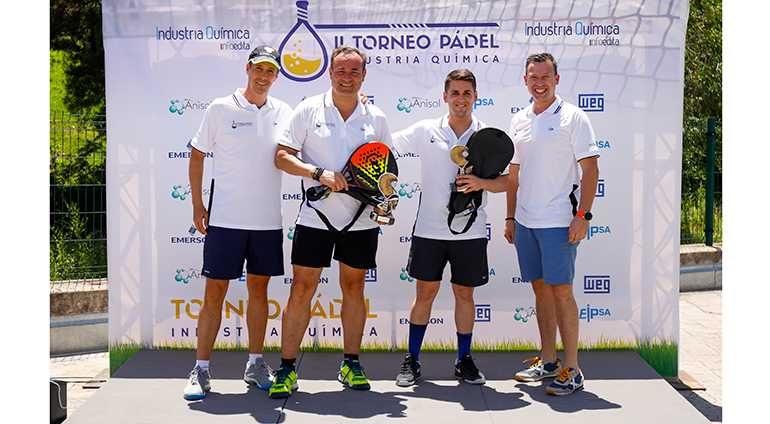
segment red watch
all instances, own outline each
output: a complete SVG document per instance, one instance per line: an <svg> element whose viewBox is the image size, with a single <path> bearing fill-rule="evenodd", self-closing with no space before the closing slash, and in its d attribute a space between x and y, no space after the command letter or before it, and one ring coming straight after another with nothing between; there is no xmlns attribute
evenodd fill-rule
<svg viewBox="0 0 770 424"><path fill-rule="evenodd" d="M579 216L587 221L590 221L593 217L592 213L589 211L579 211L575 214L578 216Z"/></svg>

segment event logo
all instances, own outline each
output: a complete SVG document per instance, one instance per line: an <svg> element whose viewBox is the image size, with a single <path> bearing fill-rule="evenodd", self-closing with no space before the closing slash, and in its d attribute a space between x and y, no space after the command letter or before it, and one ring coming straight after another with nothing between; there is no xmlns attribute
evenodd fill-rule
<svg viewBox="0 0 770 424"><path fill-rule="evenodd" d="M345 35L333 35L334 47L347 44L362 50L375 51L373 54L367 53L367 64L408 65L421 64L421 57L415 54L437 49L447 53L442 55L435 54L422 60L437 64L480 64L500 63L500 59L494 52L501 47L495 33L461 33L464 29L481 28L499 28L499 24L492 22L466 23L404 23L386 24L380 23L366 24L362 23L340 24L311 24L309 20L308 1L300 0L295 3L297 8L297 22L284 38L279 47L283 74L292 81L307 82L317 79L329 66L325 43L319 35L318 30L352 30L358 32L346 44ZM359 33L368 30L386 31L413 32L408 34L388 35L380 33ZM428 35L422 32L444 29L448 33ZM378 51L386 51L381 56Z"/></svg>
<svg viewBox="0 0 770 424"><path fill-rule="evenodd" d="M188 234L190 234L190 237L171 237L171 244L199 244L205 242L205 236L197 236L196 238L197 230L193 224L188 230Z"/></svg>
<svg viewBox="0 0 770 424"><path fill-rule="evenodd" d="M191 187L189 184L185 186L183 185L174 185L172 190L171 196L176 199L180 199L182 201L186 200L187 196L191 194Z"/></svg>
<svg viewBox="0 0 770 424"><path fill-rule="evenodd" d="M412 198L416 192L421 191L420 182L415 182L410 184L408 183L401 183L398 194L401 198L405 196L408 198Z"/></svg>
<svg viewBox="0 0 770 424"><path fill-rule="evenodd" d="M596 24L592 22L588 23L578 21L571 25L565 25L554 22L543 23L539 22L532 24L524 22L524 32L525 36L545 37L566 36L592 36L596 38L587 39L588 46L620 46L619 39L614 37L620 35L620 26L615 24Z"/></svg>
<svg viewBox="0 0 770 424"><path fill-rule="evenodd" d="M279 47L282 69L286 77L293 81L302 82L312 81L318 78L328 66L328 58L325 45L312 25L308 22L308 1L297 1L297 22L284 39Z"/></svg>
<svg viewBox="0 0 770 424"><path fill-rule="evenodd" d="M578 94L578 107L587 112L604 112L604 94Z"/></svg>
<svg viewBox="0 0 770 424"><path fill-rule="evenodd" d="M605 197L605 186L604 179L599 179L598 182L595 197Z"/></svg>
<svg viewBox="0 0 770 424"><path fill-rule="evenodd" d="M433 100L420 98L415 96L411 98L407 97L403 97L398 99L399 103L397 106L397 110L406 112L407 113L411 113L412 109L416 108L420 108L431 109L440 107L440 100Z"/></svg>
<svg viewBox="0 0 770 424"><path fill-rule="evenodd" d="M187 110L196 110L201 111L205 111L210 104L210 102L204 103L200 101L188 99L180 100L176 99L170 101L169 112L174 113L181 115Z"/></svg>
<svg viewBox="0 0 770 424"><path fill-rule="evenodd" d="M238 122L234 120L233 121L230 128L237 129L241 127L251 127L253 126L253 122Z"/></svg>
<svg viewBox="0 0 770 424"><path fill-rule="evenodd" d="M287 237L289 240L293 240L294 236L294 231L296 227L292 226L293 227L289 227L289 231L288 232Z"/></svg>
<svg viewBox="0 0 770 424"><path fill-rule="evenodd" d="M477 99L474 105L474 110L478 108L479 107L494 106L494 102L492 98L480 98L478 99Z"/></svg>
<svg viewBox="0 0 770 424"><path fill-rule="evenodd" d="M401 273L399 277L402 281L406 281L413 282L414 280L413 278L409 276L405 268L401 268Z"/></svg>
<svg viewBox="0 0 770 424"><path fill-rule="evenodd" d="M536 311L534 307L530 307L526 308L522 307L517 307L515 311L514 319L523 323L527 323L530 318L536 315Z"/></svg>
<svg viewBox="0 0 770 424"><path fill-rule="evenodd" d="M203 278L200 272L193 269L192 268L188 269L176 269L176 274L174 278L176 282L186 284L188 284L190 280L194 278L199 279Z"/></svg>
<svg viewBox="0 0 770 424"><path fill-rule="evenodd" d="M366 271L365 276L365 283L376 283L377 281L377 269L375 268L371 268Z"/></svg>
<svg viewBox="0 0 770 424"><path fill-rule="evenodd" d="M600 235L603 234L610 234L611 232L610 227L608 226L590 226L587 236L587 240L592 240L590 239L598 234Z"/></svg>
<svg viewBox="0 0 770 424"><path fill-rule="evenodd" d="M475 305L476 313L475 318L475 322L491 322L491 304L486 304L484 305Z"/></svg>
<svg viewBox="0 0 770 424"><path fill-rule="evenodd" d="M595 276L585 275L584 278L584 294L610 294L610 275L599 276Z"/></svg>
<svg viewBox="0 0 770 424"><path fill-rule="evenodd" d="M611 316L610 310L603 308L591 308L591 304L587 304L586 308L580 309L579 319L585 320L589 323L597 317L607 317Z"/></svg>
<svg viewBox="0 0 770 424"><path fill-rule="evenodd" d="M528 284L532 282L525 280L520 277L516 276L512 277L512 283L515 284Z"/></svg>

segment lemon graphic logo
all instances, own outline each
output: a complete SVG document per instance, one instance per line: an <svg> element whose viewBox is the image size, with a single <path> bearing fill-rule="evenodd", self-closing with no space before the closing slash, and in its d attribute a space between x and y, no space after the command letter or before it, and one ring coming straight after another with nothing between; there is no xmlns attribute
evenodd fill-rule
<svg viewBox="0 0 770 424"><path fill-rule="evenodd" d="M308 22L308 1L296 1L297 11L297 22L281 43L279 50L281 55L282 67L285 76L291 80L300 82L316 80L322 74L328 63L328 57L323 42L316 32L315 28Z"/></svg>

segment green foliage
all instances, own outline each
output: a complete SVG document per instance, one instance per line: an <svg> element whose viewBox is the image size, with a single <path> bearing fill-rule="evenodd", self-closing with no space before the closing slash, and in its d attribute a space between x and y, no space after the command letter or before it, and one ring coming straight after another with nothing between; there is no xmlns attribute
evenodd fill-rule
<svg viewBox="0 0 770 424"><path fill-rule="evenodd" d="M682 175L681 180L681 219L680 224L681 244L705 243L705 210L707 166L707 145L706 141L707 123L706 119L696 121L685 121L683 127ZM715 142L714 183L714 242L722 242L722 133L721 122L717 121Z"/></svg>
<svg viewBox="0 0 770 424"><path fill-rule="evenodd" d="M104 114L105 107L104 52L102 34L101 0L51 0L50 13L50 50L67 52L65 59L61 62L61 67L56 69L61 75L54 75L54 67L51 68L52 78L63 78L64 89L59 92L62 97L62 104L70 113L97 114Z"/></svg>
<svg viewBox="0 0 770 424"><path fill-rule="evenodd" d="M65 202L67 210L57 222L58 225L51 227L50 260L50 281L57 281L102 278L106 277L107 257L106 247L104 241L95 239L95 232L87 230L86 217L81 215L74 203Z"/></svg>
<svg viewBox="0 0 770 424"><path fill-rule="evenodd" d="M684 101L684 119L703 119L709 117L714 117L718 120L722 120L722 0L690 0L690 10L686 37L685 56Z"/></svg>

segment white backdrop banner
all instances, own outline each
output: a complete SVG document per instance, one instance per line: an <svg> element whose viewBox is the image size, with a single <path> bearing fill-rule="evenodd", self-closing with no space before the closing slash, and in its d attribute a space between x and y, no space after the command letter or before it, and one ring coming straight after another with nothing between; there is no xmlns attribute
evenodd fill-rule
<svg viewBox="0 0 770 424"><path fill-rule="evenodd" d="M154 346L195 346L197 315L203 299L205 278L201 276L203 236L194 230L188 173L190 143L210 102L246 85L245 65L250 51L260 43L280 48L284 70L270 93L295 108L302 99L328 90L329 53L341 43L356 46L368 55L367 76L361 90L386 113L392 131L447 113L442 97L443 79L453 69L469 68L478 78L478 99L473 112L488 125L507 130L512 116L531 100L523 81L525 57L544 50L556 56L561 80L556 93L587 112L599 141L601 174L588 238L579 245L574 290L580 311L580 339L585 346L646 341L679 342L678 299L681 146L684 49L688 0L650 0L643 2L598 0L468 1L315 0L294 2L245 0L103 0L103 11L106 64L108 149L109 336L112 344L139 343ZM366 295L369 309L363 344L370 347L405 346L414 284L404 271L420 192L420 157L399 157L399 205L394 226L381 229L378 267L367 272ZM500 350L521 343L538 343L532 288L520 276L515 249L504 240L505 194L490 194L488 209L490 283L476 290L475 342ZM295 219L302 196L298 179L285 175L282 190L286 276L272 278L266 344L280 345L281 316L292 282L289 259ZM340 293L336 265L324 270L304 343L341 347ZM218 342L227 347L247 344L244 278L230 282ZM447 268L426 337L426 343L455 343L453 300ZM210 175L211 158L206 160L205 188Z"/></svg>

